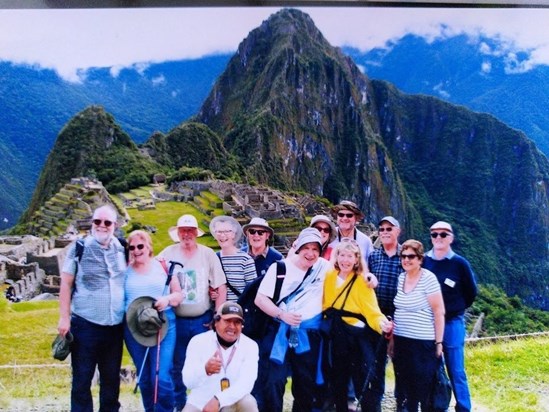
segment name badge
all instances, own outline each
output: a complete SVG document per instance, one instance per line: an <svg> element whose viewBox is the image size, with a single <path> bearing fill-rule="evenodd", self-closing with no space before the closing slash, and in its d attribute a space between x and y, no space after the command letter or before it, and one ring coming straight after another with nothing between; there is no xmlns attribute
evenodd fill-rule
<svg viewBox="0 0 549 412"><path fill-rule="evenodd" d="M220 381L221 392L229 388L230 386L230 382L228 378L222 378Z"/></svg>
<svg viewBox="0 0 549 412"><path fill-rule="evenodd" d="M452 288L454 288L456 283L456 282L448 278L446 278L444 282L444 284Z"/></svg>

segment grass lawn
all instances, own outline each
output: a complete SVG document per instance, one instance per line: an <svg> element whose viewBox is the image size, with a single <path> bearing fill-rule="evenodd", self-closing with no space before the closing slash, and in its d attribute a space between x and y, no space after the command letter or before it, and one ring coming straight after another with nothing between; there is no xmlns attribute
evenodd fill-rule
<svg viewBox="0 0 549 412"><path fill-rule="evenodd" d="M54 360L51 356L51 343L55 337L58 317L58 301L10 303L0 297L0 394L0 411L31 410L12 406L20 403L42 405L38 410L60 411L59 404L68 405L68 394L70 390L70 369L67 361L61 362ZM539 338L486 344L467 348L467 367L474 404L481 406L482 411L513 412L532 412L549 411L549 336ZM132 411L135 405L139 405L139 398L132 394L133 384L123 384L121 399L126 411ZM130 357L125 353L123 365L132 365ZM51 399L57 399L57 406L45 407L51 404ZM24 365L36 365L31 368Z"/></svg>

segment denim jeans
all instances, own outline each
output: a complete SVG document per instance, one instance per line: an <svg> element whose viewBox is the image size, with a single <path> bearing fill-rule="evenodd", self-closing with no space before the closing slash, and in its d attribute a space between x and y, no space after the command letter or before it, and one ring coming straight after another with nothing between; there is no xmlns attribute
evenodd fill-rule
<svg viewBox="0 0 549 412"><path fill-rule="evenodd" d="M97 366L99 371L100 381L99 401L100 405L99 412L114 412L119 411L120 370L122 357L123 341L123 325L105 326L95 324L73 314L71 320L71 332L75 338L71 350L72 373L71 412L93 412L93 400L91 392L91 382Z"/></svg>
<svg viewBox="0 0 549 412"><path fill-rule="evenodd" d="M443 342L443 348L446 365L450 381L452 385L454 396L456 400L456 405L455 410L458 412L467 412L471 410L471 401L465 369L464 351L465 341L465 325L464 316L460 315L446 321L445 326L445 330Z"/></svg>
<svg viewBox="0 0 549 412"><path fill-rule="evenodd" d="M186 393L187 389L182 380L182 370L185 362L187 346L191 338L198 334L209 330L208 326L211 322L213 317L212 311L206 311L203 315L196 317L182 317L176 316L176 341L171 374L174 386L175 404L175 409L180 410L185 406L187 399Z"/></svg>
<svg viewBox="0 0 549 412"><path fill-rule="evenodd" d="M152 347L148 348L142 345L135 340L126 324L124 328L124 338L126 345L135 365L138 375L141 371L139 378L139 386L145 412L172 412L174 402L172 378L170 372L172 367L176 336L176 327L175 314L172 309L164 312L165 317L168 321L168 330L160 345L160 355L158 358L158 377L157 402L155 407L154 401L155 395L157 359L158 348L156 345Z"/></svg>

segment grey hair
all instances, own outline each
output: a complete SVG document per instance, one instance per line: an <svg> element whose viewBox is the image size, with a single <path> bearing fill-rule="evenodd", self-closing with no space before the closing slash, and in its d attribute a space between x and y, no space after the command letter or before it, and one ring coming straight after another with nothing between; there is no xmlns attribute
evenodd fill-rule
<svg viewBox="0 0 549 412"><path fill-rule="evenodd" d="M241 226L239 222L234 218L230 216L217 216L211 220L209 227L210 232L215 238L215 228L218 223L229 223L232 227L235 234L235 244L239 244L240 241L243 235L243 231Z"/></svg>

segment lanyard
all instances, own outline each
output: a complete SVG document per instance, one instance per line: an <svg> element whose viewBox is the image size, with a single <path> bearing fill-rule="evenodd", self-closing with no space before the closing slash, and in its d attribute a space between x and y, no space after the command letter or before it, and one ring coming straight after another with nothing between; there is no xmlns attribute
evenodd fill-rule
<svg viewBox="0 0 549 412"><path fill-rule="evenodd" d="M233 358L236 348L237 343L234 344L226 364L225 363L223 357L223 349L219 343L220 342L216 342L217 345L219 350L219 354L222 362L222 366L224 373L225 377L226 375L226 371Z"/></svg>

